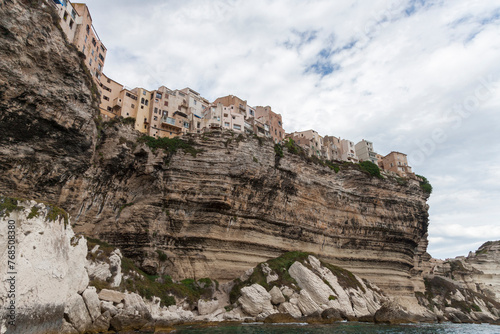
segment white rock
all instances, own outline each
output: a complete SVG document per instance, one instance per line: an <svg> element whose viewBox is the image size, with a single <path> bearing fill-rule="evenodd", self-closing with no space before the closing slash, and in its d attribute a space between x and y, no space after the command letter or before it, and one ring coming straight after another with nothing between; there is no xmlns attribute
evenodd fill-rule
<svg viewBox="0 0 500 334"><path fill-rule="evenodd" d="M205 315L210 314L214 312L219 308L219 304L218 300L205 301L201 299L199 300L198 301L198 313L201 315Z"/></svg>
<svg viewBox="0 0 500 334"><path fill-rule="evenodd" d="M321 310L321 309L317 303L312 299L308 292L304 289L302 290L301 290L297 305L302 313L307 316L317 311Z"/></svg>
<svg viewBox="0 0 500 334"><path fill-rule="evenodd" d="M273 307L271 303L271 296L265 289L265 288L258 284L254 284L250 286L242 288L241 291L242 296L238 300L241 305L243 310L248 314L255 317L262 313L273 310Z"/></svg>
<svg viewBox="0 0 500 334"><path fill-rule="evenodd" d="M124 308L127 312L131 314L140 315L143 317L149 317L150 315L149 311L141 296L135 293L127 293L124 297Z"/></svg>
<svg viewBox="0 0 500 334"><path fill-rule="evenodd" d="M100 301L97 294L95 287L93 287L89 286L82 294L83 300L84 300L91 317L93 322L101 315L101 312Z"/></svg>
<svg viewBox="0 0 500 334"><path fill-rule="evenodd" d="M269 283L275 281L279 279L279 276L275 273L272 270L267 263L262 263L261 266L263 272L266 277L266 282Z"/></svg>
<svg viewBox="0 0 500 334"><path fill-rule="evenodd" d="M300 310L297 306L292 304L288 302L283 302L278 308L278 310L282 313L287 313L291 315L292 317L297 318L301 317L302 315L301 311Z"/></svg>
<svg viewBox="0 0 500 334"><path fill-rule="evenodd" d="M108 263L100 261L87 261L86 266L86 268L88 272L89 277L92 279L97 279L102 281L106 281L108 278L112 276L112 274L110 270L110 266Z"/></svg>
<svg viewBox="0 0 500 334"><path fill-rule="evenodd" d="M118 312L118 308L113 305L113 302L107 301L101 301L101 305L100 303L101 309L101 313L106 313L104 312L109 311L110 314L113 318Z"/></svg>
<svg viewBox="0 0 500 334"><path fill-rule="evenodd" d="M118 287L120 284L122 279L121 266L121 260L122 256L120 250L116 248L111 254L109 258L110 262L110 271L113 275L113 279L111 283L111 287Z"/></svg>
<svg viewBox="0 0 500 334"><path fill-rule="evenodd" d="M106 289L102 289L98 295L99 299L101 300L110 301L117 304L122 302L125 298L125 294L118 291L110 290Z"/></svg>
<svg viewBox="0 0 500 334"><path fill-rule="evenodd" d="M281 288L282 294L287 297L291 297L293 295L294 291L294 290L286 286L285 286Z"/></svg>
<svg viewBox="0 0 500 334"><path fill-rule="evenodd" d="M288 271L291 277L295 279L301 289L306 290L313 301L318 305L327 304L330 296L335 294L329 286L323 282L323 280L306 267L299 262L294 262Z"/></svg>
<svg viewBox="0 0 500 334"><path fill-rule="evenodd" d="M337 299L333 301L329 301L328 305L332 308L343 310L348 316L355 316L355 315L349 295L339 283L337 277L328 269L321 266L319 260L312 256L309 256L309 261L312 267L320 274L321 278L326 280L333 289L335 293L333 294Z"/></svg>
<svg viewBox="0 0 500 334"><path fill-rule="evenodd" d="M76 294L68 299L66 306L64 311L65 315L69 321L79 332L83 332L92 324L92 320L83 299L80 295Z"/></svg>
<svg viewBox="0 0 500 334"><path fill-rule="evenodd" d="M269 293L271 296L271 300L272 304L279 304L285 302L286 300L281 291L278 287L274 286L269 292Z"/></svg>

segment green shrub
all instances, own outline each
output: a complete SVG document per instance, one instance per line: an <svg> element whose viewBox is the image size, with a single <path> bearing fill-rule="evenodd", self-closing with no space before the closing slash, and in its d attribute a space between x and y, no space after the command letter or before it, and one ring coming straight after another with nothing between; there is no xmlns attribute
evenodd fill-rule
<svg viewBox="0 0 500 334"><path fill-rule="evenodd" d="M368 173L372 176L375 176L379 178L382 178L379 167L377 165L370 161L364 161L359 163L360 169Z"/></svg>
<svg viewBox="0 0 500 334"><path fill-rule="evenodd" d="M159 250L155 251L157 252L159 259L161 262L165 262L167 260L167 256L163 251Z"/></svg>
<svg viewBox="0 0 500 334"><path fill-rule="evenodd" d="M21 210L23 208L20 206L18 206L18 199L14 198L4 197L0 197L0 217L5 216L3 215L8 215L12 212Z"/></svg>
<svg viewBox="0 0 500 334"><path fill-rule="evenodd" d="M301 153L302 149L300 146L298 146L292 138L288 138L288 141L285 142L285 146L287 149L289 153L293 154L298 155Z"/></svg>
<svg viewBox="0 0 500 334"><path fill-rule="evenodd" d="M177 138L165 138L167 137L160 138L156 138L149 136L143 136L138 139L138 141L146 144L146 145L154 150L158 149L162 149L166 152L174 154L181 148L185 153L189 153L194 157L203 150L194 149L194 142L191 140L187 141L183 139Z"/></svg>
<svg viewBox="0 0 500 334"><path fill-rule="evenodd" d="M420 186L423 191L429 194L431 194L433 189L431 185L428 180L423 176L419 175L415 175L423 180L420 182Z"/></svg>
<svg viewBox="0 0 500 334"><path fill-rule="evenodd" d="M283 150L281 145L280 144L276 144L274 145L274 149L276 156L277 156L281 158L284 156Z"/></svg>

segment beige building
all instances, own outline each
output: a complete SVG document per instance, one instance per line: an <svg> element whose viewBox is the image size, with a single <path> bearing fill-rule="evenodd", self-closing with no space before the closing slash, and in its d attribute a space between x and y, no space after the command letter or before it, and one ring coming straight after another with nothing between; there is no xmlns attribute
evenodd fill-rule
<svg viewBox="0 0 500 334"><path fill-rule="evenodd" d="M105 120L107 119L116 117L118 115L119 107L121 108L123 99L120 97L121 93L124 89L123 85L108 77L103 73L100 80L99 84L100 96L101 94L100 110L101 114Z"/></svg>
<svg viewBox="0 0 500 334"><path fill-rule="evenodd" d="M322 157L323 145L323 139L316 131L312 130L306 130L308 131L295 132L288 134L286 138L291 138L300 146L305 149L306 153L310 156L314 155L318 157Z"/></svg>
<svg viewBox="0 0 500 334"><path fill-rule="evenodd" d="M245 133L248 135L252 135L253 134L259 137L267 138L271 138L271 135L269 129L269 125L266 124L261 121L254 118L255 117L250 117L244 120Z"/></svg>
<svg viewBox="0 0 500 334"><path fill-rule="evenodd" d="M373 143L369 141L363 139L362 141L358 142L355 146L355 151L359 161L370 161L375 164L378 165L377 153L375 152L374 151L373 147Z"/></svg>
<svg viewBox="0 0 500 334"><path fill-rule="evenodd" d="M355 146L354 142L344 139L340 139L340 152L341 160L356 163L360 162L359 161L355 151Z"/></svg>
<svg viewBox="0 0 500 334"><path fill-rule="evenodd" d="M332 136L325 136L323 139L323 150L325 151L324 155L327 160L337 161L341 160L341 156L340 147L341 146L339 138Z"/></svg>
<svg viewBox="0 0 500 334"><path fill-rule="evenodd" d="M403 177L410 177L415 176L410 166L408 166L407 155L403 153L393 151L381 159L382 163L383 169L394 172Z"/></svg>
<svg viewBox="0 0 500 334"><path fill-rule="evenodd" d="M83 53L86 56L85 63L97 84L102 74L105 61L107 50L99 37L92 24L92 19L88 7L83 3L72 3L68 0L49 0L49 3L54 4L60 18L60 25L69 42L76 46L77 50Z"/></svg>
<svg viewBox="0 0 500 334"><path fill-rule="evenodd" d="M255 119L269 126L269 131L272 138L275 143L281 142L285 137L285 131L283 128L282 120L282 116L272 111L270 106L263 107L258 105L255 109Z"/></svg>

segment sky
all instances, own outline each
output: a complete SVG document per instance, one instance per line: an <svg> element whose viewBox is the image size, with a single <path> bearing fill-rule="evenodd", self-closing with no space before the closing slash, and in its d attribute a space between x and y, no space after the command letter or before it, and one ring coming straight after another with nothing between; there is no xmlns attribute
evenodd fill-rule
<svg viewBox="0 0 500 334"><path fill-rule="evenodd" d="M496 0L457 0L449 1L403 0L399 1L263 0L185 0L181 1L87 0L96 31L107 49L104 73L127 87L141 87L152 90L164 85L171 89L192 88L210 101L231 94L246 100L251 106L268 105L282 116L286 132L314 129L322 135L332 135L357 142L364 139L374 142L374 150L383 155L396 151L406 153L415 172L428 178L434 189L430 199L429 252L433 257L443 259L468 254L487 241L500 239L500 141L497 136L500 132L500 2Z"/></svg>

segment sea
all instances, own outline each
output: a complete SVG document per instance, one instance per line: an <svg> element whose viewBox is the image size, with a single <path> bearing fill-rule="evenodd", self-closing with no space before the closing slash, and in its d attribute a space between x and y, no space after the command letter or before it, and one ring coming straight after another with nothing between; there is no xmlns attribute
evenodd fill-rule
<svg viewBox="0 0 500 334"><path fill-rule="evenodd" d="M356 334L391 334L400 333L419 334L423 333L428 334L500 334L500 326L487 324L455 324L451 323L429 324L414 324L388 325L368 323L346 322L341 322L327 325L318 325L302 323L288 324L276 324L248 323L236 325L224 325L211 327L189 326L181 326L173 333L184 334L202 334L227 334L231 333L252 334L292 334L296 333L319 334L329 333Z"/></svg>

